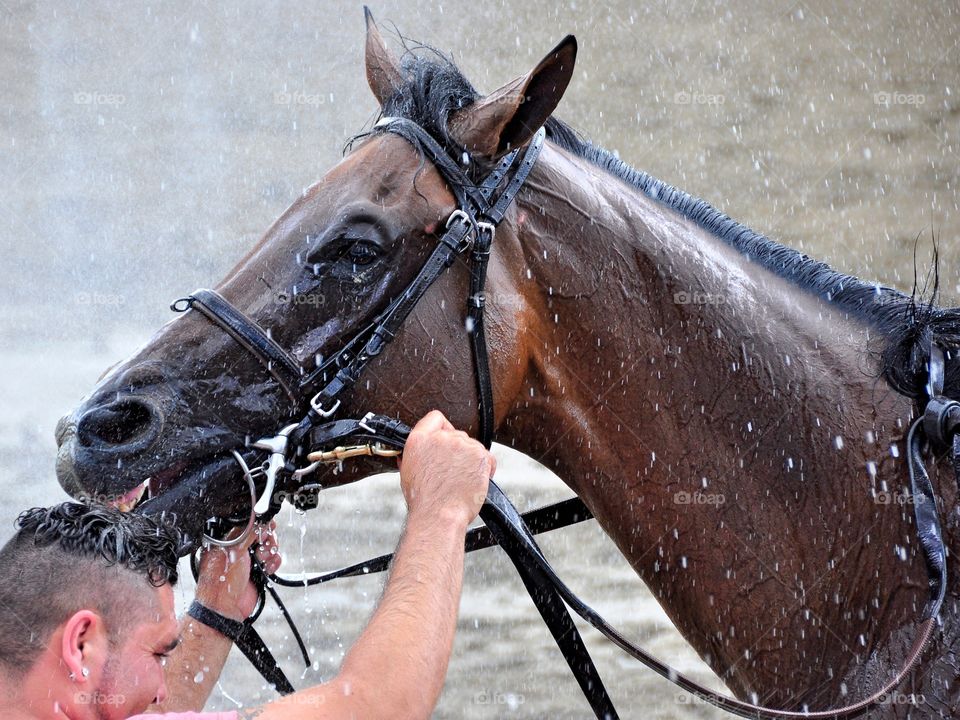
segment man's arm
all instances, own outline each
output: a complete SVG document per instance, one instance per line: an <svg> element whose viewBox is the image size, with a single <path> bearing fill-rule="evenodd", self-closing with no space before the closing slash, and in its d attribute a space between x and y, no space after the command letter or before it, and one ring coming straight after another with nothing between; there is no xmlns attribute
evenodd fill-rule
<svg viewBox="0 0 960 720"><path fill-rule="evenodd" d="M479 510L496 461L480 444L453 428L439 412L432 412L415 427L406 446L401 471L401 482L409 509L406 529L398 548L382 600L370 622L345 659L339 675L327 683L282 698L265 706L239 712L241 718L263 720L317 720L321 718L415 720L429 718L442 688L453 643L462 584L465 530Z"/></svg>
<svg viewBox="0 0 960 720"><path fill-rule="evenodd" d="M338 678L341 692L352 690L354 697L350 705L358 717L426 718L430 715L442 690L455 634L463 577L465 524L453 518L410 516L385 595L369 625L346 658Z"/></svg>

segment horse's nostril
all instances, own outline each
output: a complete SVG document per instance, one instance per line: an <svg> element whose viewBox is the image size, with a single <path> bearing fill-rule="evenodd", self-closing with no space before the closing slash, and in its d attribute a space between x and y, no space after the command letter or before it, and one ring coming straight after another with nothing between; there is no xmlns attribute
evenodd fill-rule
<svg viewBox="0 0 960 720"><path fill-rule="evenodd" d="M81 443L86 447L120 446L127 445L143 436L157 421L153 407L140 399L126 398L105 405L95 407L82 415L77 425L77 435Z"/></svg>

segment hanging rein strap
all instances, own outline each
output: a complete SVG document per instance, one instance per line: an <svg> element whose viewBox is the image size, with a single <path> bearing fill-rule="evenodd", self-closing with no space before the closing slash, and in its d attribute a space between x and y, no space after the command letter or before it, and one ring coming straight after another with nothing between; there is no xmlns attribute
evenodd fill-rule
<svg viewBox="0 0 960 720"><path fill-rule="evenodd" d="M281 611L297 643L306 666L310 667L310 659L304 642L289 612L264 572L261 564L256 556L257 545L255 542L248 550L251 566L250 578L258 591L258 601L254 612L242 622L228 618L195 600L186 611L188 615L230 639L260 674L282 694L291 694L295 690L265 643L253 626L265 606L266 592L269 592ZM195 580L199 577L199 557L195 554L190 559L192 572Z"/></svg>

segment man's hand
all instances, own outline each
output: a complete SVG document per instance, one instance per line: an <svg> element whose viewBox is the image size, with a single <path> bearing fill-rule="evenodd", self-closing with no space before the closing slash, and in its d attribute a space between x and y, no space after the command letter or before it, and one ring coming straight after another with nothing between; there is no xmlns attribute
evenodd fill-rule
<svg viewBox="0 0 960 720"><path fill-rule="evenodd" d="M259 543L256 554L268 575L279 570L281 559L274 533L276 526L272 520L268 526L256 525L249 538L239 545L229 548L208 547L201 551L196 596L197 600L206 606L233 620L242 621L251 615L255 608L258 598L257 588L250 579L251 559L248 550L254 542Z"/></svg>
<svg viewBox="0 0 960 720"><path fill-rule="evenodd" d="M236 621L243 621L254 611L258 598L257 589L250 579L251 560L249 549L254 542L259 542L257 556L267 573L273 573L279 568L281 561L273 532L275 524L271 522L269 526L257 526L244 542L232 548L206 547L201 554L196 599L208 608ZM202 709L219 677L232 645L231 641L217 631L185 615L181 621L181 646L166 667L165 679L168 690L166 698L161 705L152 705L147 713L198 712ZM241 530L237 529L229 537L236 537Z"/></svg>
<svg viewBox="0 0 960 720"><path fill-rule="evenodd" d="M476 516L485 499L490 479L495 474L496 462L494 456L477 441L455 427L436 409L420 420L412 430L406 443L400 467L401 486L411 515L449 516L459 521L466 527Z"/></svg>

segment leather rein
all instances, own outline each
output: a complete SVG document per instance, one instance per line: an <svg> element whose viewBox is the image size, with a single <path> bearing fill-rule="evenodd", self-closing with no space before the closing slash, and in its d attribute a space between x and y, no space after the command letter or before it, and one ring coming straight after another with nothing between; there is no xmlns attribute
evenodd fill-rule
<svg viewBox="0 0 960 720"><path fill-rule="evenodd" d="M474 363L480 423L478 439L489 448L494 436L493 396L484 329L484 290L487 265L495 231L537 161L546 134L541 128L526 147L506 154L477 185L426 130L408 119L387 117L378 122L371 132L396 134L408 140L436 166L458 201L438 244L411 283L341 349L309 373L262 328L213 290L200 289L170 306L178 313L193 309L223 330L260 361L296 405L308 397L310 410L303 419L285 426L277 435L254 442L245 454L234 453L250 489L253 506L249 518L229 518L229 525L267 521L278 512L283 500L293 498L300 509L312 507L309 497L323 488L309 481L309 475L323 463L340 463L354 456L398 456L411 429L398 420L369 412L363 419L337 418L342 398L359 379L368 363L381 353L431 286L457 258L467 257L470 270L470 287L466 311L466 325ZM486 526L468 530L465 543L467 552L499 544L509 556L597 717L612 720L619 717L568 609L577 614L631 656L699 699L741 717L767 719L854 718L881 704L918 663L936 627L946 588L946 555L934 491L923 458L925 440L934 450L950 447L960 479L960 404L943 396L943 353L932 345L928 405L909 430L907 455L915 518L929 583L929 599L921 614L915 640L901 669L871 696L842 707L820 711L789 711L763 707L717 693L685 676L628 640L582 600L560 579L536 543L533 535L593 518L592 514L578 497L520 514L493 480L480 515ZM262 599L253 615L242 623L234 622L195 602L188 613L232 638L261 674L283 694L295 691L252 625L262 610L266 590L277 600L309 665L306 648L273 586L304 587L388 569L392 555L311 577L266 576L255 562L253 575ZM257 451L267 451L267 460L252 469L247 465ZM227 542L205 535L206 540L222 545L240 543L244 536Z"/></svg>

